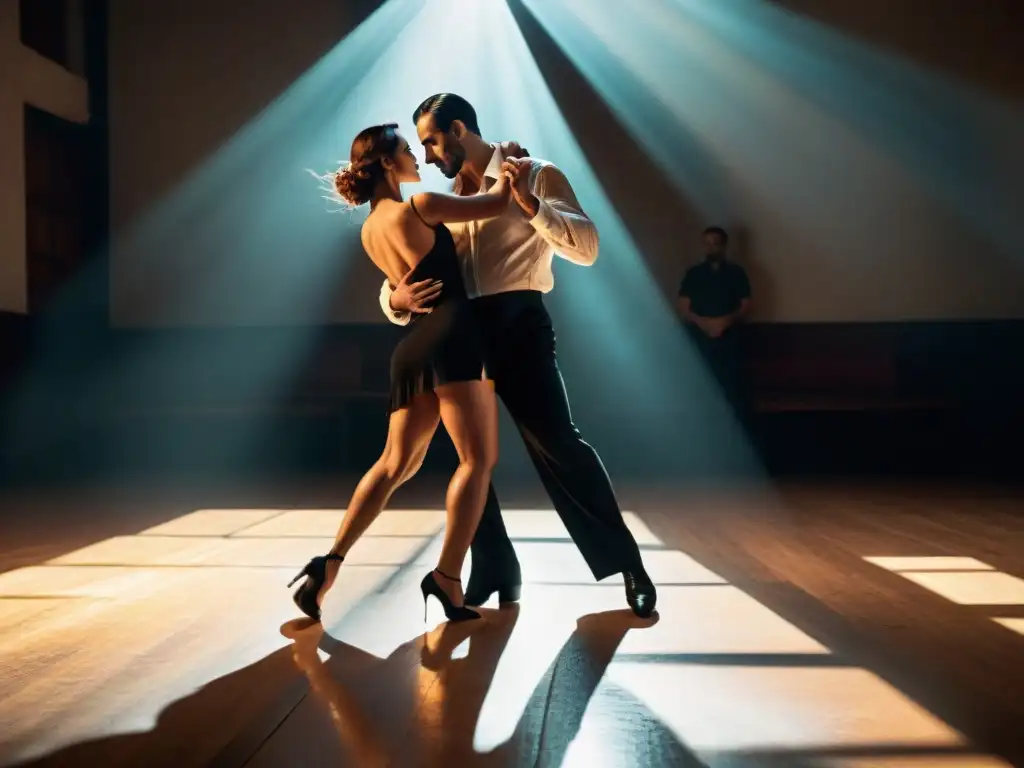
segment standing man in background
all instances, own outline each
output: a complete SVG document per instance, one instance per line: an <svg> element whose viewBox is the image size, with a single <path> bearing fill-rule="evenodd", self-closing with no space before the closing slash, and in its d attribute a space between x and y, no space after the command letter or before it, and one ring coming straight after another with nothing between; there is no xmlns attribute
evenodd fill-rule
<svg viewBox="0 0 1024 768"><path fill-rule="evenodd" d="M728 235L722 227L709 227L702 232L705 251L704 261L686 270L678 291L677 308L700 352L733 409L742 412L746 405L742 357L736 325L748 314L751 298L751 286L745 269L727 258Z"/></svg>

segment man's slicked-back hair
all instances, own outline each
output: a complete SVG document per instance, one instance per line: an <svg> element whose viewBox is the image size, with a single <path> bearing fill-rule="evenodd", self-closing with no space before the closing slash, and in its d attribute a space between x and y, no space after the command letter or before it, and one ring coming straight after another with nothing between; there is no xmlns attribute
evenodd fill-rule
<svg viewBox="0 0 1024 768"><path fill-rule="evenodd" d="M433 115L436 125L441 132L449 131L453 122L457 120L461 121L467 129L479 136L480 132L476 111L470 103L462 97L452 93L440 93L432 96L423 101L415 111L413 115L413 122L417 124L421 117L427 114Z"/></svg>

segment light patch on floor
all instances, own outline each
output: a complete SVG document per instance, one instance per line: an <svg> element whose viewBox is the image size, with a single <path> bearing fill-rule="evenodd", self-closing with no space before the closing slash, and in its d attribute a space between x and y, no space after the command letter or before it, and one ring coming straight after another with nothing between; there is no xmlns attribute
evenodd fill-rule
<svg viewBox="0 0 1024 768"><path fill-rule="evenodd" d="M308 558L327 548L344 510L202 509L142 532L97 542L36 566L0 574L0 653L9 671L0 684L0 715L6 730L0 760L25 760L85 742L123 737L146 733L146 750L172 750L178 767L205 765L299 684L311 691L260 748L251 766L312 759L331 765L407 764L514 765L541 752L560 765L590 768L661 764L683 753L711 762L751 750L808 751L871 745L881 750L878 760L818 760L821 765L917 767L905 759L883 757L886 745L943 751L965 747L959 734L870 672L835 657L827 647L686 554L664 546L636 514L626 515L659 589L659 621L642 623L626 610L620 576L596 584L553 510L507 511L506 520L527 577L519 608L498 610L492 603L478 623L440 626L425 635L419 582L435 561L444 519L443 510L391 510L382 515L351 553L324 605L324 625L281 635L297 613L283 585ZM908 577L1001 576L968 562L958 571L896 568ZM215 724L195 722L196 732L178 732L163 723L187 722L192 710L220 712ZM999 762L955 762L940 755L926 765L987 768ZM435 603L430 603L427 627L443 621Z"/></svg>

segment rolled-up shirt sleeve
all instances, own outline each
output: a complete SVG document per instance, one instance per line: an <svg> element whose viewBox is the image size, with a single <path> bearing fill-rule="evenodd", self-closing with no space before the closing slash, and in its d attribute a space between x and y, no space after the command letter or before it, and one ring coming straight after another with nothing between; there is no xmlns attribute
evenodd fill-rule
<svg viewBox="0 0 1024 768"><path fill-rule="evenodd" d="M572 263L585 266L592 265L597 259L599 248L599 235L595 225L582 209L568 180L558 168L550 164L544 164L535 171L531 183L531 189L539 204L537 213L530 223L542 238L550 244L556 253Z"/></svg>
<svg viewBox="0 0 1024 768"><path fill-rule="evenodd" d="M407 312L398 312L391 309L390 304L390 300L393 290L386 278L382 286L379 297L380 306L385 315L391 323L402 326L407 325L411 319L411 313Z"/></svg>

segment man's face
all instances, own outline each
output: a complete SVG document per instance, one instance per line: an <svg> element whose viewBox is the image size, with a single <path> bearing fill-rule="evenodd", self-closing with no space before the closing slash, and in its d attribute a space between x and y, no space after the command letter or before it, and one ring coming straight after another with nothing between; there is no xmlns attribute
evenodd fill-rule
<svg viewBox="0 0 1024 768"><path fill-rule="evenodd" d="M417 133L425 152L425 160L428 164L435 165L448 179L454 179L462 168L466 154L461 142L455 135L455 130L458 123L453 123L452 129L447 132L439 131L433 114L424 114L417 122Z"/></svg>
<svg viewBox="0 0 1024 768"><path fill-rule="evenodd" d="M725 249L725 244L721 236L716 233L707 233L703 237L705 248L705 253L710 256L717 256L723 254Z"/></svg>

